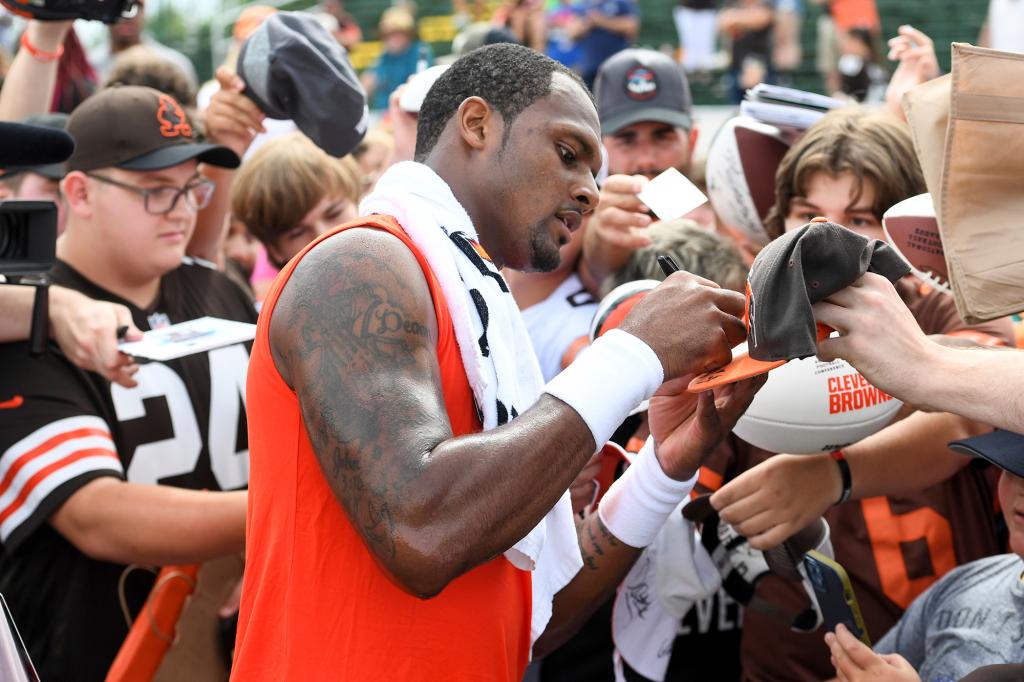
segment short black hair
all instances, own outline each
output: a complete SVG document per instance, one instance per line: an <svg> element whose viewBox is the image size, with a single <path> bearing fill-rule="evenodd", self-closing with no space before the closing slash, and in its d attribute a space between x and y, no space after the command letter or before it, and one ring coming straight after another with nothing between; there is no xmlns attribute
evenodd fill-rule
<svg viewBox="0 0 1024 682"><path fill-rule="evenodd" d="M561 64L530 48L513 43L501 43L481 47L458 59L432 86L420 109L417 126L415 160L422 162L432 151L449 120L464 100L473 96L479 96L501 114L507 134L513 121L519 114L538 100L550 94L554 72L562 73L574 80L593 102L593 96L578 75Z"/></svg>

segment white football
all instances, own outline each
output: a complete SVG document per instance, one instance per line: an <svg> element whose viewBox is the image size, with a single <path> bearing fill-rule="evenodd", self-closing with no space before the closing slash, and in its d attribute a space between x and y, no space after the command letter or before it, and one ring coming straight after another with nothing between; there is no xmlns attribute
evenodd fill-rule
<svg viewBox="0 0 1024 682"><path fill-rule="evenodd" d="M768 380L755 397L750 406L734 427L734 433L743 440L759 448L776 453L807 454L826 452L845 447L875 433L884 427L894 418L903 403L871 385L853 367L843 360L824 362L813 357L791 361L771 371ZM736 351L745 351L745 346L739 346Z"/></svg>
<svg viewBox="0 0 1024 682"><path fill-rule="evenodd" d="M769 239L761 221L774 203L774 180L778 166L790 145L779 129L746 116L737 116L725 123L716 134L708 150L705 170L707 193L717 215L728 225L741 231L744 237L756 244L766 244Z"/></svg>

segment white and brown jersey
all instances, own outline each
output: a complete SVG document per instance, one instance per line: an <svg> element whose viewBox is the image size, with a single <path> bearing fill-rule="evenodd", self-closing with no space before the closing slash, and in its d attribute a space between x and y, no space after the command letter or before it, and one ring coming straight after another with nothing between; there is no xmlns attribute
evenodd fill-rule
<svg viewBox="0 0 1024 682"><path fill-rule="evenodd" d="M248 443L244 400L249 344L238 344L169 361L144 363L136 375L138 386L129 390L71 365L54 346L43 358L30 357L27 343L0 344L0 493L0 591L5 597L43 680L101 680L128 630L118 601L117 582L124 567L87 558L49 525L50 516L76 491L98 477L116 477L134 482L213 490L242 489L248 484ZM189 260L162 279L160 294L152 306L143 310L94 285L63 262L54 267L53 281L95 298L124 304L131 310L135 324L143 330L207 315L255 323L256 311L243 291L219 272ZM151 577L127 581L129 606L138 609L152 584Z"/></svg>

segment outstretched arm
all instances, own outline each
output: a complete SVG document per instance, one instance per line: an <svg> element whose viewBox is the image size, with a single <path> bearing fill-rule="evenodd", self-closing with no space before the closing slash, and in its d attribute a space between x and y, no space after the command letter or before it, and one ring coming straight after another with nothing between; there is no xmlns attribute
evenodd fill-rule
<svg viewBox="0 0 1024 682"><path fill-rule="evenodd" d="M768 549L778 545L823 514L837 502L842 491L842 481L837 464L828 453L812 455L776 455L747 470L713 494L711 500L721 517L749 540L755 549ZM970 462L970 458L949 450L947 444L951 441L984 433L991 428L951 414L915 412L908 417L843 450L851 471L852 486L851 499L910 494L949 479Z"/></svg>
<svg viewBox="0 0 1024 682"><path fill-rule="evenodd" d="M28 49L22 48L17 52L6 75L0 95L0 120L19 120L31 115L49 113L56 82L59 60L33 56ZM42 22L33 20L28 22L24 32L27 40L38 52L56 54L61 48L67 33L71 28L73 22Z"/></svg>
<svg viewBox="0 0 1024 682"><path fill-rule="evenodd" d="M194 491L163 485L150 485L127 482L111 477L102 477L87 483L68 498L50 519L51 525L82 552L95 559L125 564L135 563L157 565L193 563L240 552L244 549L247 493L243 491L226 492Z"/></svg>
<svg viewBox="0 0 1024 682"><path fill-rule="evenodd" d="M845 359L874 385L902 400L923 409L950 412L998 427L1024 432L1024 396L1013 389L1017 378L1024 376L1024 353L1014 349L973 348L967 349L947 347L924 335L891 283L879 274L867 273L851 286L815 305L815 315L818 321L827 324L840 332L840 337L819 342L818 355L822 360Z"/></svg>
<svg viewBox="0 0 1024 682"><path fill-rule="evenodd" d="M76 291L55 285L49 288L49 310L50 334L70 361L86 370L97 372L109 380L130 388L137 384L132 377L138 369L133 359L118 351L118 327L127 327L124 339L132 341L142 339L141 333L133 324L130 311L124 305L91 299ZM28 340L30 334L35 291L30 287L14 285L0 285L0 343Z"/></svg>

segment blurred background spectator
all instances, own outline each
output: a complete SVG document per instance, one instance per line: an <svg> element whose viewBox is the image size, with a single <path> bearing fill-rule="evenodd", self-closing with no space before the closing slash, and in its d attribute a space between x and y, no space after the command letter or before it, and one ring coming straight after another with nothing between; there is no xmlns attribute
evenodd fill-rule
<svg viewBox="0 0 1024 682"><path fill-rule="evenodd" d="M715 41L717 33L716 22L718 11L718 0L679 0L679 4L673 10L673 16L678 33L683 66L688 73L710 71L714 65Z"/></svg>
<svg viewBox="0 0 1024 682"><path fill-rule="evenodd" d="M737 65L730 36L719 33L719 16L737 8L738 0L526 0L522 1L426 0L382 3L377 0L202 0L147 0L143 15L109 28L97 23L78 22L74 29L97 76L91 81L83 65L68 77L79 94L64 93L61 108L67 110L107 77L116 54L136 44L168 48L174 52L156 51L190 74L194 69L200 82L208 81L217 66L229 62L236 28L244 34L255 13L276 9L312 11L337 22L331 33L349 52L354 67L370 81L402 52L407 66L395 68L397 84L375 85L370 107L376 111L373 121L385 118L387 94L419 67L420 54L408 48L419 40L442 62L467 39L466 47L485 44L482 36L461 36L459 32L476 23L473 33L504 28L519 41L535 46L591 79L603 57L626 46L647 47L675 55L688 72L696 106L723 106L736 100L731 73L743 73L743 59ZM748 61L747 81L771 73L777 83L828 95L844 91L839 65L842 54L867 52L859 36L849 40L845 35L856 28L867 31L875 55L883 55L881 39L895 35L900 25L913 24L935 39L941 69L949 69L949 41L977 42L1002 49L1024 49L1024 26L1020 0L990 0L966 3L953 0L765 0L771 14L770 31L757 35L760 56ZM14 54L25 23L0 9L0 77L5 72L4 53ZM379 32L383 12L393 8L400 9L411 32L392 38ZM742 29L739 51L748 53L749 29ZM872 83L878 70L865 61ZM881 69L892 72L893 64L880 59ZM705 147L717 124L706 129ZM712 121L724 120L726 116L712 112Z"/></svg>
<svg viewBox="0 0 1024 682"><path fill-rule="evenodd" d="M582 58L580 68L585 82L592 88L599 67L607 58L618 52L631 46L637 37L640 25L640 6L636 0L586 0L580 3L581 16L575 25L573 32L580 47Z"/></svg>
<svg viewBox="0 0 1024 682"><path fill-rule="evenodd" d="M388 98L392 92L412 75L432 65L434 57L432 49L428 44L417 39L413 11L407 7L392 7L383 12L379 26L379 32L383 47L383 51L375 64L363 73L362 82L367 93L370 109L382 110L387 108Z"/></svg>
<svg viewBox="0 0 1024 682"><path fill-rule="evenodd" d="M734 103L741 101L745 90L759 83L773 81L771 44L774 13L770 0L732 0L719 14L719 29L732 46L729 67L731 86L731 98Z"/></svg>
<svg viewBox="0 0 1024 682"><path fill-rule="evenodd" d="M129 48L139 45L144 45L163 58L173 63L185 73L193 89L198 87L198 77L192 61L183 53L162 43L146 30L146 19L145 2L139 2L137 11L134 17L120 21L108 27L108 40L97 47L89 54L89 61L103 79L113 67L116 56Z"/></svg>
<svg viewBox="0 0 1024 682"><path fill-rule="evenodd" d="M888 74L880 64L876 47L877 41L868 29L863 27L854 27L840 36L840 56L837 63L837 68L840 75L840 92L859 102L878 104L884 100L885 90L888 83Z"/></svg>
<svg viewBox="0 0 1024 682"><path fill-rule="evenodd" d="M544 53L546 45L546 23L547 19L544 0L510 0L499 7L494 16L494 23L509 30L519 43Z"/></svg>

